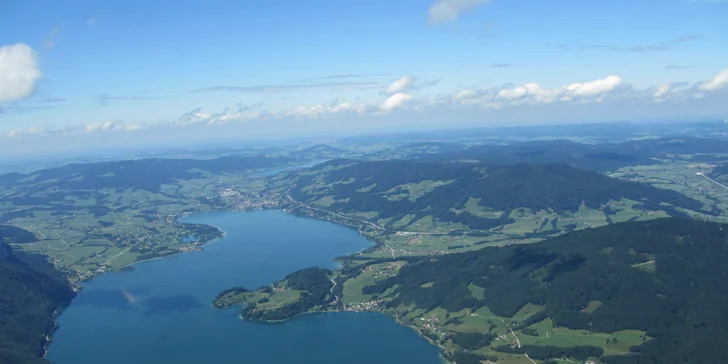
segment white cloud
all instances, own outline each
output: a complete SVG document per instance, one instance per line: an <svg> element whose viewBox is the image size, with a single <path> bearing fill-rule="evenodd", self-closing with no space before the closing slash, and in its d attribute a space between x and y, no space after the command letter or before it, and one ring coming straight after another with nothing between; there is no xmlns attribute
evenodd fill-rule
<svg viewBox="0 0 728 364"><path fill-rule="evenodd" d="M25 129L21 129L11 130L3 134L0 132L0 137L15 138L31 137L37 135L61 135L85 133L94 133L112 131L134 131L142 129L145 126L141 124L128 124L122 120L118 119L92 123L84 125L66 126L68 127L57 129L50 129L42 127L32 127Z"/></svg>
<svg viewBox="0 0 728 364"><path fill-rule="evenodd" d="M657 90L653 95L656 99L660 99L671 92L672 88L671 84L664 84L660 86L659 86Z"/></svg>
<svg viewBox="0 0 728 364"><path fill-rule="evenodd" d="M120 130L126 130L126 126L124 125L123 121L117 120L108 120L106 121L89 124L84 127L85 130L90 132L93 131L97 131Z"/></svg>
<svg viewBox="0 0 728 364"><path fill-rule="evenodd" d="M27 45L20 43L13 45L0 47L0 102L14 101L28 97L34 91L36 83L41 76L35 52Z"/></svg>
<svg viewBox="0 0 728 364"><path fill-rule="evenodd" d="M373 109L371 107L363 104L353 104L348 102L344 102L331 106L322 105L306 106L299 106L285 114L287 116L316 118L322 115L341 113L350 113L363 114Z"/></svg>
<svg viewBox="0 0 728 364"><path fill-rule="evenodd" d="M718 90L723 88L728 87L728 69L724 69L709 80L701 84L699 87L701 90L708 91Z"/></svg>
<svg viewBox="0 0 728 364"><path fill-rule="evenodd" d="M616 89L624 81L621 77L612 75L607 78L584 83L575 83L565 87L568 93L574 96L594 96L610 92Z"/></svg>
<svg viewBox="0 0 728 364"><path fill-rule="evenodd" d="M618 75L590 81L570 83L559 87L546 87L534 82L517 85L481 88L472 87L443 95L421 95L416 98L409 92L403 91L387 94L385 100L362 102L336 102L329 104L302 105L292 109L262 109L263 103L248 105L239 103L221 110L206 110L195 108L175 118L149 123L130 124L122 120L110 120L56 129L34 128L0 132L0 137L29 137L37 134L52 135L95 133L106 131L120 132L159 127L184 126L196 124L198 128L207 125L237 122L241 123L252 120L281 123L295 119L310 120L338 115L337 120L352 115L387 118L386 114L411 111L433 111L430 115L440 112L471 112L473 106L483 109L499 110L512 108L512 113L527 113L535 108L517 108L523 106L539 105L550 110L561 110L562 104L571 104L570 109L597 107L597 102L611 105L663 103L656 110L699 100L712 103L721 102L728 93L728 70L723 70L713 77L704 81L691 83L683 82L666 83L661 85L638 89L628 84ZM406 90L411 82L405 77L392 84L391 90Z"/></svg>
<svg viewBox="0 0 728 364"><path fill-rule="evenodd" d="M414 80L413 76L408 75L394 81L389 87L386 92L392 94L400 93L406 90L413 84Z"/></svg>
<svg viewBox="0 0 728 364"><path fill-rule="evenodd" d="M676 82L674 83L669 83L663 84L656 88L652 88L652 96L655 102L663 102L669 100L674 100L690 98L694 98L697 96L691 91L695 91L695 87L686 82Z"/></svg>
<svg viewBox="0 0 728 364"><path fill-rule="evenodd" d="M472 97L476 95L478 91L471 89L466 89L458 92L455 96L456 99L461 100L467 99Z"/></svg>
<svg viewBox="0 0 728 364"><path fill-rule="evenodd" d="M384 101L381 106L381 109L388 112L401 107L405 105L405 104L412 99L412 95L403 93L396 93Z"/></svg>
<svg viewBox="0 0 728 364"><path fill-rule="evenodd" d="M431 24L440 24L454 21L458 19L462 13L469 11L484 3L492 1L490 0L437 0L429 9L429 20Z"/></svg>
<svg viewBox="0 0 728 364"><path fill-rule="evenodd" d="M574 83L555 89L546 89L536 83L529 83L522 86L507 88L502 88L497 91L493 100L485 100L491 105L492 102L500 102L498 106L505 106L509 103L513 104L532 103L551 103L557 101L565 102L576 101L598 101L599 97L610 93L618 89L623 83L622 78L617 76L610 76L605 78L582 83ZM462 90L454 98L462 100ZM486 97L494 92L484 92ZM468 95L475 95L473 92Z"/></svg>
<svg viewBox="0 0 728 364"><path fill-rule="evenodd" d="M175 124L179 125L194 124L198 123L207 122L211 120L213 116L211 114L202 112L202 108L196 108L183 114L176 120Z"/></svg>

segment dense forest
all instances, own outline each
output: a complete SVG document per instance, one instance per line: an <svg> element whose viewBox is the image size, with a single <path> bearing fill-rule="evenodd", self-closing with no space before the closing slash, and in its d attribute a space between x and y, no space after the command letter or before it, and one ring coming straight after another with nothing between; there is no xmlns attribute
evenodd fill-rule
<svg viewBox="0 0 728 364"><path fill-rule="evenodd" d="M649 210L664 210L673 215L684 215L673 206L699 211L703 204L675 191L656 188L648 184L618 180L596 172L580 170L563 164L530 165L524 164L504 166L476 164L430 163L411 161L375 161L359 162L344 160L335 160L314 168L312 173L300 178L291 192L295 199L304 201L325 196L332 196L334 200L342 200L331 205L331 209L348 212L367 211L378 211L378 218L401 217L414 213L416 219L429 215L436 217L439 221L461 223L472 229L488 229L512 222L508 216L511 211L522 208L534 211L551 209L556 212L577 212L582 205L595 209L604 209L604 205L614 200L629 199L643 203L642 208ZM388 195L407 192L401 185L419 183L425 181L448 181L413 201L409 199L387 199ZM470 198L479 199L481 207L504 212L500 217L487 218L462 211ZM320 187L311 189L319 178ZM721 211L709 211L715 215Z"/></svg>
<svg viewBox="0 0 728 364"><path fill-rule="evenodd" d="M313 267L294 272L283 278L287 283L287 289L299 290L302 291L300 299L293 303L285 305L273 310L258 310L255 304L248 305L244 310L242 316L247 319L269 321L275 321L284 320L301 313L306 312L315 307L331 302L334 298L330 293L333 284L330 280L331 271L327 269Z"/></svg>
<svg viewBox="0 0 728 364"><path fill-rule="evenodd" d="M396 276L364 288L364 294L381 293L393 287L399 295L388 305L395 307L413 304L425 310L442 307L452 312L486 306L499 316L511 317L528 302L546 307L537 319L551 318L556 326L610 333L626 329L644 330L652 339L632 349L633 355L602 358L607 362L617 364L643 364L722 363L728 361L728 353L723 346L728 337L725 328L728 324L728 262L728 226L679 218L667 218L644 222L630 222L574 232L533 245L515 245L502 248L490 248L426 260L403 267ZM471 284L484 288L484 299L476 299L467 287ZM550 357L544 349L526 348L529 354L542 359ZM593 300L603 304L591 313L582 311Z"/></svg>
<svg viewBox="0 0 728 364"><path fill-rule="evenodd" d="M0 231L0 282L0 364L37 364L47 363L42 357L47 334L54 329L54 312L71 301L75 294L66 280L43 257L13 252L5 241L18 241L27 239L29 232L5 229Z"/></svg>
<svg viewBox="0 0 728 364"><path fill-rule="evenodd" d="M38 241L36 237L33 233L18 227L6 225L0 225L0 239L8 244L19 244L30 243Z"/></svg>
<svg viewBox="0 0 728 364"><path fill-rule="evenodd" d="M134 188L158 193L162 184L171 184L183 179L192 179L202 176L202 172L217 173L237 172L253 169L268 168L287 163L289 159L281 157L273 158L262 156L222 157L211 159L202 160L194 159L142 159L95 163L73 164L55 168L46 169L26 174L12 173L0 175L0 183L9 186L21 182L25 187L24 191L25 195L32 195L36 188L43 193L51 184L59 190L80 190L93 191L105 188L118 189ZM23 199L10 199L15 205L27 205Z"/></svg>
<svg viewBox="0 0 728 364"><path fill-rule="evenodd" d="M724 184L728 184L728 164L722 164L717 166L707 175L707 176L720 182Z"/></svg>
<svg viewBox="0 0 728 364"><path fill-rule="evenodd" d="M728 142L723 140L707 139L692 137L672 137L668 138L648 139L617 143L586 144L563 140L522 142L504 145L498 144L477 145L461 150L427 156L422 159L434 161L448 161L472 159L488 164L503 164L501 165L528 163L556 163L567 164L582 169L597 171L609 171L624 167L638 165L650 165L658 163L654 158L659 158L667 155L684 154L715 153L728 153Z"/></svg>

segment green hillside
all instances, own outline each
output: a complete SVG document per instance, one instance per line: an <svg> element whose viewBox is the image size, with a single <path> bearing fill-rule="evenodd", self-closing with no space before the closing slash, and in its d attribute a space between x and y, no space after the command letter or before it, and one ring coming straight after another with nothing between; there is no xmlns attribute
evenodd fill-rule
<svg viewBox="0 0 728 364"><path fill-rule="evenodd" d="M10 241L22 239L29 233L12 228L13 235L6 230L0 230L0 268L0 364L19 364L48 363L42 358L47 335L54 329L54 312L69 303L75 294L66 280L43 257L23 254L15 254L5 242L4 235Z"/></svg>
<svg viewBox="0 0 728 364"><path fill-rule="evenodd" d="M366 161L334 160L295 176L294 185L288 191L291 198L308 206L359 217L390 231L449 233L499 232L509 236L525 238L551 235L560 232L624 221L631 221L671 215L684 216L686 211L699 211L706 214L717 214L721 211L703 210L703 204L678 192L656 188L650 185L611 178L596 172L580 170L564 164L531 165L523 164L502 166L476 163L431 163L412 161Z"/></svg>
<svg viewBox="0 0 728 364"><path fill-rule="evenodd" d="M724 329L728 322L728 231L728 226L677 218L642 222L625 223L575 232L536 244L485 249L407 264L395 276L364 287L363 294L388 295L387 308L404 316L413 311L426 312L445 310L451 323L437 340L454 342L460 330L468 331L470 312L489 311L495 317L513 318L511 327L520 337L540 336L540 344L525 344L519 349L505 344L487 341L472 350L483 348L482 353L528 353L532 358L547 359L567 354L549 354L548 346L568 347L554 333L553 328L609 334L638 330L645 341L628 348L634 354L617 356L598 354L608 363L721 363L728 359L728 352L721 348L728 336ZM590 342L591 337L573 339L573 346ZM543 331L551 329L554 340L549 340ZM532 307L529 317L522 314L524 307ZM480 332L497 334L493 327Z"/></svg>
<svg viewBox="0 0 728 364"><path fill-rule="evenodd" d="M583 361L591 359L614 364L718 364L728 360L728 352L721 348L728 336L724 329L728 318L728 225L677 218L666 218L643 222L628 222L574 232L533 244L493 247L435 258L407 258L349 261L347 267L335 273L315 268L292 273L272 286L253 291L238 288L223 292L214 303L221 308L244 303L243 315L249 319L272 321L283 320L301 313L327 310L370 311L382 312L415 329L442 348L447 358L460 364L479 364L486 360L508 363Z"/></svg>

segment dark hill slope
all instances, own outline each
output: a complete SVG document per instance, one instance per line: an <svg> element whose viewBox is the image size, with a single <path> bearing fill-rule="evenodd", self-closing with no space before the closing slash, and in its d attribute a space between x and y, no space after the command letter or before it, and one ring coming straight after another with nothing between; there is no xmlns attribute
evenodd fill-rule
<svg viewBox="0 0 728 364"><path fill-rule="evenodd" d="M275 167L278 163L285 163L286 158L270 158L262 156L251 156L247 157L222 157L214 159L201 160L195 159L149 159L129 160L97 163L71 164L56 168L47 169L26 174L15 173L0 175L0 184L7 185L22 183L26 186L31 186L45 184L51 184L59 189L82 190L96 190L104 188L133 188L158 192L162 184L171 184L180 179L188 179L199 177L202 171L212 173L238 172L250 169Z"/></svg>
<svg viewBox="0 0 728 364"><path fill-rule="evenodd" d="M671 137L669 138L649 139L618 143L583 144L566 140L540 141L525 142L502 145L493 144L472 146L463 150L448 152L421 158L433 161L476 160L482 163L503 165L525 163L563 163L582 169L598 171L609 171L628 166L639 165L651 165L659 162L653 158L658 158L672 154L728 153L728 141L690 137Z"/></svg>
<svg viewBox="0 0 728 364"><path fill-rule="evenodd" d="M633 349L634 355L619 357L604 357L606 362L622 364L644 364L725 363L728 357L724 344L728 338L728 258L728 225L701 222L682 218L669 218L643 222L631 222L578 231L537 244L483 249L479 251L455 254L406 266L396 276L364 289L365 293L380 293L393 286L399 296L390 305L411 304L427 310L439 306L451 311L487 306L498 315L510 317L527 303L542 305L546 308L533 322L550 317L557 326L606 332L628 329L644 330L655 339ZM478 300L470 294L469 284L485 287L484 299ZM601 301L603 305L590 314L582 311L590 301Z"/></svg>
<svg viewBox="0 0 728 364"><path fill-rule="evenodd" d="M717 181L724 184L728 183L728 164L721 164L723 165L719 165L712 170L709 174L707 174L708 177Z"/></svg>
<svg viewBox="0 0 728 364"><path fill-rule="evenodd" d="M68 304L75 294L63 277L43 257L23 254L14 254L0 235L0 364L23 364L48 363L42 358L46 335L54 329L54 311Z"/></svg>
<svg viewBox="0 0 728 364"><path fill-rule="evenodd" d="M642 202L645 210L665 210L674 215L681 214L673 208L680 207L691 210L701 210L701 203L674 191L659 189L647 184L619 180L594 172L581 170L562 164L532 165L483 165L443 163L429 163L409 161L388 161L358 162L342 160L335 160L326 164L315 167L311 173L301 178L290 192L297 200L305 201L330 196L339 201L331 205L330 209L346 212L377 211L380 218L401 217L408 214L414 214L416 219L431 214L440 221L459 222L473 229L489 229L509 222L508 215L512 210L523 208L534 211L551 209L556 212L577 212L582 204L589 208L602 209L611 200L627 199ZM435 181L446 182L413 201L409 199L392 199L391 195L408 192L401 185L419 183L424 181ZM504 212L500 218L483 218L463 210L469 198L480 199L479 203L482 207Z"/></svg>

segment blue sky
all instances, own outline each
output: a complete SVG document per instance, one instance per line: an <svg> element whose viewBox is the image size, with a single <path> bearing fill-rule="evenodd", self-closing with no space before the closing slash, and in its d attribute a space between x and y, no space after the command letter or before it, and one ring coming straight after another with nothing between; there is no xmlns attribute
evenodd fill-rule
<svg viewBox="0 0 728 364"><path fill-rule="evenodd" d="M72 147L239 140L465 126L635 120L728 119L728 1L713 0L592 0L488 0L212 1L66 1L10 0L0 3L0 152L22 152L20 147L41 151Z"/></svg>

